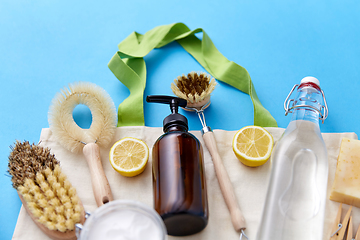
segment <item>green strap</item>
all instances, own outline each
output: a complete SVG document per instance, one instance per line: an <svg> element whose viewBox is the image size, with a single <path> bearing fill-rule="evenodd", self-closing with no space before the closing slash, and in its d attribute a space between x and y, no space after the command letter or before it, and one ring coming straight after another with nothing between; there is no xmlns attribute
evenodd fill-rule
<svg viewBox="0 0 360 240"><path fill-rule="evenodd" d="M114 74L130 91L130 96L119 105L118 112L118 126L131 126L144 125L143 104L143 95L146 83L146 66L143 57L147 55L152 49L162 47L174 41L176 41L190 54L215 78L232 86L249 95L253 103L254 109L254 125L266 127L276 127L277 123L271 115L262 105L258 98L249 74L246 69L235 63L229 60L220 53L203 29L199 28L192 31L183 23L176 23L174 24L159 26L145 33L144 35L134 32L130 35L118 45L119 51L113 56L108 65L110 69ZM204 34L202 40L198 39L195 34L201 32Z"/></svg>

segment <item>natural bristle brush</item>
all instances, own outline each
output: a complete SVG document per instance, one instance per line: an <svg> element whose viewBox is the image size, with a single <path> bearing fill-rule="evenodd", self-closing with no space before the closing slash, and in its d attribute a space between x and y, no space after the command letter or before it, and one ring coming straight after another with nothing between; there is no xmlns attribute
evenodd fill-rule
<svg viewBox="0 0 360 240"><path fill-rule="evenodd" d="M56 240L65 240L76 239L75 230L75 224L85 222L85 214L83 206L79 198L76 193L76 191L60 168L59 163L49 149L35 144L30 144L26 141L22 142L17 141L15 145L11 147L12 151L9 156L8 171L12 178L13 186L17 191L25 209L38 227L50 238Z"/></svg>
<svg viewBox="0 0 360 240"><path fill-rule="evenodd" d="M186 99L188 103L186 107L200 108L206 105L210 102L210 96L211 92L215 89L216 84L215 80L205 73L201 73L197 74L196 72L190 72L187 76L183 75L177 77L171 85L171 88L175 95L181 98Z"/></svg>
<svg viewBox="0 0 360 240"><path fill-rule="evenodd" d="M117 116L115 106L107 92L100 87L92 83L84 82L80 82L69 85L68 89L64 89L55 96L50 107L49 114L49 125L52 132L58 141L67 149L72 152L83 152L88 164L90 171L93 190L96 202L98 206L113 200L111 189L103 169L100 157L100 150L99 146L106 147L111 141L116 130ZM89 129L82 129L76 124L72 116L74 108L80 104L84 104L90 109L92 116L92 122Z"/></svg>
<svg viewBox="0 0 360 240"><path fill-rule="evenodd" d="M183 75L174 80L174 83L171 84L171 88L174 94L179 97L187 100L188 104L184 109L189 111L193 111L197 113L202 125L202 133L205 144L211 154L216 174L222 193L231 216L232 223L236 231L240 231L240 240L241 240L243 236L248 239L244 232L246 228L246 223L237 201L231 182L218 151L214 134L209 126L206 125L205 117L203 112L210 104L210 95L215 88L216 84L215 80L208 74L202 73L191 72L187 76Z"/></svg>

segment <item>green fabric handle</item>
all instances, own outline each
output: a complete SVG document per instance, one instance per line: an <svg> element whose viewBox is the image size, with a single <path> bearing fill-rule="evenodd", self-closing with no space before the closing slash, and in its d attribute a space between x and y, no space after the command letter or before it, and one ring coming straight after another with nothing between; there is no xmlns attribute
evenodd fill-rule
<svg viewBox="0 0 360 240"><path fill-rule="evenodd" d="M235 63L230 61L219 52L209 37L202 28L198 28L192 31L184 23L176 23L174 24L159 26L145 33L144 35L134 32L130 35L118 45L119 51L113 56L108 65L110 69L114 74L130 91L130 96L123 101L119 106L118 111L118 126L133 126L144 125L143 102L143 95L146 83L146 65L143 57L155 48L160 48L174 41L176 41L190 54L215 78L232 86L249 95L253 103L254 111L254 125L266 127L276 127L277 123L271 115L262 105L256 93L249 74L246 69ZM203 33L202 41L194 35L199 32Z"/></svg>

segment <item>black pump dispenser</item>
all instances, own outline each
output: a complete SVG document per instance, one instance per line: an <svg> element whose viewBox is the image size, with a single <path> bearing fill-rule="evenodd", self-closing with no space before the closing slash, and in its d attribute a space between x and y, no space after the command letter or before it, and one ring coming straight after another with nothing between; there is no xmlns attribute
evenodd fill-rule
<svg viewBox="0 0 360 240"><path fill-rule="evenodd" d="M197 233L204 229L208 222L208 207L206 183L204 159L203 149L200 142L192 133L188 132L188 122L186 117L178 113L178 107L186 107L187 101L181 98L159 95L155 96L147 96L146 101L158 103L169 104L172 113L165 118L163 122L163 127L164 133L156 141L152 149L152 174L153 186L154 208L159 214L163 220L169 235L176 236L185 236Z"/></svg>
<svg viewBox="0 0 360 240"><path fill-rule="evenodd" d="M183 99L176 97L161 95L148 95L146 99L147 102L152 102L157 103L168 104L170 105L170 109L172 113L166 117L163 121L163 131L165 132L171 127L180 125L186 128L186 132L188 129L188 122L186 117L178 113L178 107L186 107L187 103L188 102L184 99Z"/></svg>

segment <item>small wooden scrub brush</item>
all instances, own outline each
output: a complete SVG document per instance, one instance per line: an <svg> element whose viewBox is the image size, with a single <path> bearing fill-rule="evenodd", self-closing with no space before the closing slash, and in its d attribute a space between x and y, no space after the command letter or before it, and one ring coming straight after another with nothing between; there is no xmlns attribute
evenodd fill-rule
<svg viewBox="0 0 360 240"><path fill-rule="evenodd" d="M222 193L231 216L232 223L236 231L240 231L240 240L244 237L248 238L243 231L246 229L246 223L242 213L240 210L235 194L230 180L218 151L214 134L209 126L206 125L205 117L203 112L210 104L210 94L215 88L216 82L209 74L192 72L185 76L186 75L180 76L171 84L171 88L174 94L179 97L187 100L188 103L185 110L194 111L197 113L203 127L202 129L202 133L205 144L211 154L216 174Z"/></svg>
<svg viewBox="0 0 360 240"><path fill-rule="evenodd" d="M117 117L115 106L107 92L100 87L92 83L84 82L79 82L69 85L69 89L64 89L54 97L49 112L49 123L51 131L59 142L67 149L72 152L83 152L89 167L91 176L92 186L96 202L98 206L113 200L111 189L103 169L100 154L100 150L99 146L106 147L112 139L116 129ZM72 116L72 112L79 103L88 106L92 114L92 123L89 129L82 129L76 124Z"/></svg>
<svg viewBox="0 0 360 240"><path fill-rule="evenodd" d="M12 151L9 156L8 171L12 177L13 187L17 190L24 207L32 219L41 230L50 238L56 240L65 240L76 239L75 230L75 224L84 222L85 218L84 209L75 189L68 180L66 176L61 170L59 163L49 149L25 141L24 143L16 142L15 146L11 147Z"/></svg>

